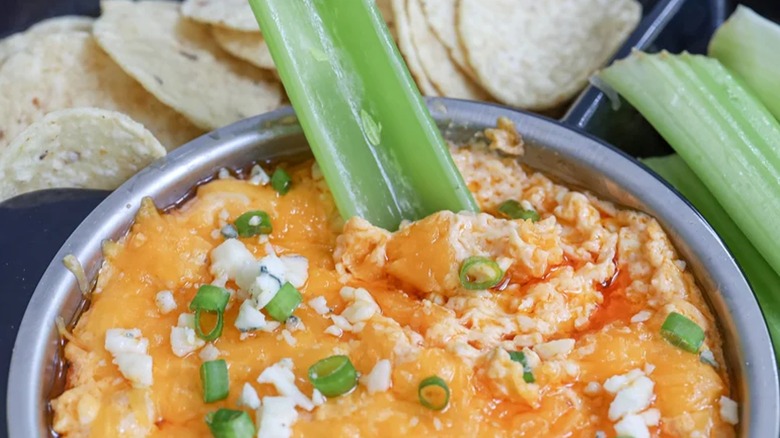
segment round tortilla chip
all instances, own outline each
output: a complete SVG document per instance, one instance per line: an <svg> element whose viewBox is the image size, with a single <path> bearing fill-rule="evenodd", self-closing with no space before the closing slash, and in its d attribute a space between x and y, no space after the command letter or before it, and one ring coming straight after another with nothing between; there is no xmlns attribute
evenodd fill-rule
<svg viewBox="0 0 780 438"><path fill-rule="evenodd" d="M181 6L181 11L184 16L200 22L246 32L257 32L259 27L252 10L247 0L185 0Z"/></svg>
<svg viewBox="0 0 780 438"><path fill-rule="evenodd" d="M95 19L91 17L74 15L67 15L55 17L40 21L29 28L25 33L38 34L48 34L61 32L76 31L91 32Z"/></svg>
<svg viewBox="0 0 780 438"><path fill-rule="evenodd" d="M173 149L203 133L183 117L157 100L126 74L101 50L91 35L83 32L68 32L43 36L22 51L11 56L0 68L0 155L5 146L25 128L51 111L77 107L95 107L122 112L147 127L168 149Z"/></svg>
<svg viewBox="0 0 780 438"><path fill-rule="evenodd" d="M261 33L259 32L248 32L233 30L225 27L213 26L211 30L213 37L220 47L232 55L238 58L248 62L258 67L271 70L275 70L275 66L268 47Z"/></svg>
<svg viewBox="0 0 780 438"><path fill-rule="evenodd" d="M61 16L44 20L37 23L24 32L17 33L0 40L0 64L11 55L20 51L42 36L55 33L76 31L91 32L94 19L90 17L80 16Z"/></svg>
<svg viewBox="0 0 780 438"><path fill-rule="evenodd" d="M393 20L398 42L399 49L406 61L407 66L421 93L427 96L439 96L438 92L430 80L422 66L416 49L412 40L412 34L407 9L406 0L392 0Z"/></svg>
<svg viewBox="0 0 780 438"><path fill-rule="evenodd" d="M160 100L184 115L199 127L210 130L280 107L282 99L281 85L268 74L225 53L213 40L209 27L184 18L180 15L178 3L166 1L141 1L111 0L102 3L103 15L95 22L94 35L101 47L131 76L140 82L146 89Z"/></svg>
<svg viewBox="0 0 780 438"><path fill-rule="evenodd" d="M456 29L456 20L457 0L421 0L426 19L429 25L438 38L447 48L452 59L468 76L475 79L475 74L468 63Z"/></svg>
<svg viewBox="0 0 780 438"><path fill-rule="evenodd" d="M0 155L0 201L30 191L51 188L69 188L114 189L140 170L166 154L166 150L148 130L124 114L95 108L77 108L62 110L50 113L24 130Z"/></svg>
<svg viewBox="0 0 780 438"><path fill-rule="evenodd" d="M586 85L589 76L609 59L638 23L641 15L641 5L634 0L460 0L458 4L457 26L468 60L480 83L487 91L503 103L532 110L550 109L570 99Z"/></svg>
<svg viewBox="0 0 780 438"><path fill-rule="evenodd" d="M425 19L420 0L407 0L407 11L412 41L417 52L420 63L430 81L442 96L474 100L485 100L489 98L488 94L469 78L454 63L447 49L434 34Z"/></svg>

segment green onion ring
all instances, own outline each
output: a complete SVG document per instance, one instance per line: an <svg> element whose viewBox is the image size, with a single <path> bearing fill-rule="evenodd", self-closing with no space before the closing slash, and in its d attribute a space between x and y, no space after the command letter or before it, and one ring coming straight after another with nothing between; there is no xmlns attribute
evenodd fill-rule
<svg viewBox="0 0 780 438"><path fill-rule="evenodd" d="M485 257L477 256L471 256L462 263L459 276L461 284L465 289L472 290L484 290L495 286L500 283L504 275L503 271L496 262ZM491 271L483 281L473 281L470 274L475 269ZM484 271L479 273L484 275Z"/></svg>
<svg viewBox="0 0 780 438"><path fill-rule="evenodd" d="M276 191L281 195L285 195L290 189L292 184L292 180L289 174L285 170L281 168L277 168L274 172L271 178L271 184L274 190Z"/></svg>
<svg viewBox="0 0 780 438"><path fill-rule="evenodd" d="M661 335L671 344L691 353L696 353L700 349L705 337L704 331L694 322L680 313L675 312L671 312L662 325L661 330Z"/></svg>
<svg viewBox="0 0 780 438"><path fill-rule="evenodd" d="M318 361L309 368L308 375L310 381L314 387L327 397L332 397L342 395L352 390L357 384L358 377L357 372L349 358L344 355L334 355Z"/></svg>
<svg viewBox="0 0 780 438"><path fill-rule="evenodd" d="M214 438L255 438L255 427L249 415L244 411L227 409L223 408L215 412L209 413L206 417L206 422Z"/></svg>
<svg viewBox="0 0 780 438"><path fill-rule="evenodd" d="M518 219L531 220L532 222L536 222L540 220L540 215L536 211L523 208L520 203L514 200L508 200L503 202L499 205L498 210L501 214L510 219Z"/></svg>
<svg viewBox="0 0 780 438"><path fill-rule="evenodd" d="M450 390L446 382L441 377L433 375L422 380L418 387L418 397L421 404L425 407L432 410L439 411L443 410L448 406L450 397ZM435 387L443 390L444 399L440 404L435 404L425 393L426 388L430 388L431 387Z"/></svg>
<svg viewBox="0 0 780 438"><path fill-rule="evenodd" d="M270 317L277 321L282 322L286 321L293 313L302 301L302 297L299 291L290 283L286 282L271 300L263 309L267 312Z"/></svg>

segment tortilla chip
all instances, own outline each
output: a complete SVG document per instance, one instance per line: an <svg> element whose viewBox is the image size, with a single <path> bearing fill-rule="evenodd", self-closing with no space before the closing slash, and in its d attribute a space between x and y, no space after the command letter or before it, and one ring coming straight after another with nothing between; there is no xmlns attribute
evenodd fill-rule
<svg viewBox="0 0 780 438"><path fill-rule="evenodd" d="M84 188L112 190L155 160L165 155L166 151L155 137L140 124L123 114L95 108L77 108L52 112L26 129L4 149L0 159L0 201L27 192L49 188Z"/></svg>
<svg viewBox="0 0 780 438"><path fill-rule="evenodd" d="M261 68L275 70L275 66L267 45L261 33L259 32L246 32L234 30L218 26L212 26L211 31L215 40L221 48L237 58L241 59Z"/></svg>
<svg viewBox="0 0 780 438"><path fill-rule="evenodd" d="M435 36L425 19L420 0L407 0L407 11L412 41L416 49L420 63L430 81L441 95L451 97L474 100L485 100L489 98L488 94L469 78L454 63L447 49Z"/></svg>
<svg viewBox="0 0 780 438"><path fill-rule="evenodd" d="M24 50L10 57L0 68L0 151L25 128L51 111L77 107L95 107L121 112L145 125L168 149L177 147L203 133L182 116L158 101L134 80L123 72L98 46L91 35L83 32L69 32L43 36Z"/></svg>
<svg viewBox="0 0 780 438"><path fill-rule="evenodd" d="M14 34L4 39L0 40L0 65L10 56L20 51L42 36L55 33L75 31L91 32L94 19L90 17L78 16L61 16L41 21L31 27L26 31Z"/></svg>
<svg viewBox="0 0 780 438"><path fill-rule="evenodd" d="M256 32L260 29L247 0L185 0L181 6L181 11L183 15L193 20L203 23L224 27L230 29L247 32Z"/></svg>
<svg viewBox="0 0 780 438"><path fill-rule="evenodd" d="M412 76L416 82L421 94L428 96L439 96L439 93L434 86L427 75L421 64L417 50L414 45L412 38L412 34L407 9L406 0L392 0L393 19L395 30L397 35L398 47L404 58L408 68Z"/></svg>
<svg viewBox="0 0 780 438"><path fill-rule="evenodd" d="M25 33L38 34L47 34L72 31L78 31L91 32L95 20L93 17L73 15L55 17L40 21L29 28Z"/></svg>
<svg viewBox="0 0 780 438"><path fill-rule="evenodd" d="M460 0L458 4L457 26L468 60L480 83L487 91L503 103L532 110L550 109L572 98L586 85L589 76L609 59L635 27L641 17L641 6L636 0Z"/></svg>
<svg viewBox="0 0 780 438"><path fill-rule="evenodd" d="M183 18L180 13L178 3L166 1L139 1L113 0L102 2L103 14L95 23L94 34L101 47L130 75L161 101L180 112L199 127L209 130L224 126L248 117L275 109L281 105L282 93L280 84L268 74L225 53L214 41L208 26Z"/></svg>
<svg viewBox="0 0 780 438"><path fill-rule="evenodd" d="M429 25L437 37L448 50L451 57L458 67L470 77L475 78L473 71L468 63L456 29L456 10L457 0L421 0L426 19Z"/></svg>

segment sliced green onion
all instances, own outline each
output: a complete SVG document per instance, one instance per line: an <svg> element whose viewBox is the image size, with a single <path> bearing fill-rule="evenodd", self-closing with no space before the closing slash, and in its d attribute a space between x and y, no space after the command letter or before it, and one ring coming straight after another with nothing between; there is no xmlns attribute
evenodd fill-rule
<svg viewBox="0 0 780 438"><path fill-rule="evenodd" d="M286 321L293 313L295 309L299 306L302 301L302 296L298 290L291 284L288 282L283 285L272 299L264 308L270 317L277 321L282 322Z"/></svg>
<svg viewBox="0 0 780 438"><path fill-rule="evenodd" d="M250 211L243 214L236 219L235 226L240 237L249 237L261 234L270 234L272 231L272 226L270 218L266 212L257 210L259 211Z"/></svg>
<svg viewBox="0 0 780 438"><path fill-rule="evenodd" d="M418 387L418 397L421 404L428 409L439 411L444 409L448 406L450 397L450 389L444 380L438 376L434 375L426 378L421 381Z"/></svg>
<svg viewBox="0 0 780 438"><path fill-rule="evenodd" d="M358 376L356 370L348 357L344 355L334 355L319 361L310 367L308 373L309 379L313 386L323 394L328 397L335 397L346 393L352 390L357 384Z"/></svg>
<svg viewBox="0 0 780 438"><path fill-rule="evenodd" d="M194 319L195 331L199 338L208 341L212 341L220 337L222 333L224 324L224 311L231 295L224 289L220 287L212 285L203 285L199 289L195 296L191 302L189 308L195 311ZM200 321L202 312L212 313L216 314L217 321L213 329L209 333L204 333Z"/></svg>
<svg viewBox="0 0 780 438"><path fill-rule="evenodd" d="M751 243L705 186L677 154L664 157L646 159L642 161L671 184L696 207L723 240L740 265L758 300L770 331L776 356L780 360L780 276L767 262Z"/></svg>
<svg viewBox="0 0 780 438"><path fill-rule="evenodd" d="M415 84L374 1L358 0L321 1L249 0L277 69L279 75L341 215L346 219L356 216L364 218L374 225L390 230L396 229L403 219L416 220L441 210L462 211L478 211L477 205L453 161L446 144Z"/></svg>
<svg viewBox="0 0 780 438"><path fill-rule="evenodd" d="M463 287L470 290L483 290L488 289L500 283L504 275L503 271L496 262L485 257L477 256L471 256L462 263L460 271L460 281Z"/></svg>
<svg viewBox="0 0 780 438"><path fill-rule="evenodd" d="M285 195L290 189L292 184L292 180L289 174L284 170L280 168L277 168L272 175L271 180L271 184L274 190L281 195Z"/></svg>
<svg viewBox="0 0 780 438"><path fill-rule="evenodd" d="M524 209L518 201L512 200L507 200L500 204L498 208L498 211L509 219L518 219L531 220L532 222L536 222L540 220L539 214L533 210Z"/></svg>
<svg viewBox="0 0 780 438"><path fill-rule="evenodd" d="M206 417L206 422L214 438L255 438L255 427L249 415L244 411L227 409L223 408L215 412L209 413Z"/></svg>
<svg viewBox="0 0 780 438"><path fill-rule="evenodd" d="M670 343L686 351L693 353L697 353L705 338L705 333L696 323L679 313L675 312L671 312L667 317L661 328L661 335Z"/></svg>
<svg viewBox="0 0 780 438"><path fill-rule="evenodd" d="M739 5L731 16L715 33L709 44L709 55L717 59L730 70L740 76L755 93L757 98L763 102L776 118L780 120L780 87L777 82L780 77L780 26L756 13L748 7Z"/></svg>
<svg viewBox="0 0 780 438"><path fill-rule="evenodd" d="M229 380L227 364L224 359L202 362L200 369L200 375L203 393L204 402L209 403L226 399L229 392Z"/></svg>
<svg viewBox="0 0 780 438"><path fill-rule="evenodd" d="M225 289L217 286L207 284L200 287L189 306L190 310L203 310L211 312L224 311L229 301L230 295Z"/></svg>
<svg viewBox="0 0 780 438"><path fill-rule="evenodd" d="M520 363L523 367L524 371L523 378L526 383L535 383L535 378L533 374L532 369L529 365L526 357L523 351L510 351L509 354L511 360Z"/></svg>
<svg viewBox="0 0 780 438"><path fill-rule="evenodd" d="M691 168L776 272L780 273L780 204L780 125L758 99L716 60L691 54L671 55L665 52L655 56L636 52L626 59L618 61L600 73L601 79L631 103L659 132Z"/></svg>

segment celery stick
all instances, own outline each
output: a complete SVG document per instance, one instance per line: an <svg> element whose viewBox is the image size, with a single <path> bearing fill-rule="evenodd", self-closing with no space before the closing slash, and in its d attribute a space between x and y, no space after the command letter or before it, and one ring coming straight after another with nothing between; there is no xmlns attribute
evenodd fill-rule
<svg viewBox="0 0 780 438"><path fill-rule="evenodd" d="M780 119L780 25L762 17L746 6L738 6L734 13L716 32L709 45L709 55L716 58L731 71L741 77L779 121Z"/></svg>
<svg viewBox="0 0 780 438"><path fill-rule="evenodd" d="M605 69L600 75L602 81L619 93L643 115L679 154L701 180L776 272L780 271L780 195L780 126L764 106L731 75L717 60L688 54L672 55L666 53L651 55L637 52Z"/></svg>
<svg viewBox="0 0 780 438"><path fill-rule="evenodd" d="M780 277L766 261L728 215L715 198L678 155L672 155L664 157L644 159L645 164L674 186L707 220L729 248L734 257L740 265L758 300L772 336L776 354L780 360Z"/></svg>
<svg viewBox="0 0 780 438"><path fill-rule="evenodd" d="M418 219L439 210L477 210L477 206L453 162L445 143L403 61L373 0L249 0L282 80L305 134L343 217L360 216L381 227L394 230L402 219Z"/></svg>

